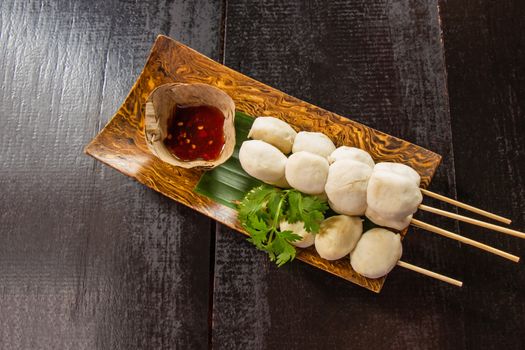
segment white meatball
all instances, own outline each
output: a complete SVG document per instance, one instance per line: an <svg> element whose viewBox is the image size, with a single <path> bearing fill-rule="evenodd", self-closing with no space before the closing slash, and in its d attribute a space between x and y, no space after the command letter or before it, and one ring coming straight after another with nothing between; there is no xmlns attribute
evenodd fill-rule
<svg viewBox="0 0 525 350"><path fill-rule="evenodd" d="M305 151L319 155L326 158L335 150L335 146L331 140L325 135L321 133L317 132L312 132L300 131L296 136L293 145L292 152L295 153Z"/></svg>
<svg viewBox="0 0 525 350"><path fill-rule="evenodd" d="M364 215L367 205L367 190L368 180L372 172L372 168L363 163L348 159L342 159L330 165L327 181L325 187L325 191L328 197L329 204L334 211L340 214L355 216L359 216Z"/></svg>
<svg viewBox="0 0 525 350"><path fill-rule="evenodd" d="M369 180L367 190L367 203L368 207L385 218L394 218L398 219L406 217L417 211L418 207L422 200L422 195L420 190L413 180L394 173L381 171L379 172L373 172Z"/></svg>
<svg viewBox="0 0 525 350"><path fill-rule="evenodd" d="M386 218L381 215L377 213L369 207L366 210L365 214L368 219L377 225L395 229L398 230L402 230L407 227L410 223L412 219L412 215L404 217L398 218Z"/></svg>
<svg viewBox="0 0 525 350"><path fill-rule="evenodd" d="M391 271L401 257L402 253L401 236L383 228L374 228L364 233L354 249L350 255L352 268L358 273L369 278L379 278Z"/></svg>
<svg viewBox="0 0 525 350"><path fill-rule="evenodd" d="M326 159L318 155L307 152L299 152L291 155L286 162L285 173L286 179L291 186L292 187L306 194L321 194L324 190L325 185L328 174L329 165Z"/></svg>
<svg viewBox="0 0 525 350"><path fill-rule="evenodd" d="M287 159L285 155L277 148L263 141L257 140L249 140L242 143L239 153L239 160L242 167L248 174L262 181L269 183L275 182L283 178L285 173L285 167Z"/></svg>
<svg viewBox="0 0 525 350"><path fill-rule="evenodd" d="M339 215L328 218L321 223L319 232L315 236L315 247L319 255L326 260L337 260L349 254L354 248L362 233L362 220L357 217L352 217L344 215Z"/></svg>
<svg viewBox="0 0 525 350"><path fill-rule="evenodd" d="M257 117L255 120L247 137L254 139L264 141L276 147L285 154L290 154L295 137L297 133L290 125L283 121L274 117Z"/></svg>
<svg viewBox="0 0 525 350"><path fill-rule="evenodd" d="M372 158L369 153L363 150L358 148L345 146L341 146L332 152L328 158L329 163L331 164L339 160L348 159L360 162L365 164L372 168L373 168L375 164Z"/></svg>
<svg viewBox="0 0 525 350"><path fill-rule="evenodd" d="M315 237L312 233L305 231L304 224L301 220L295 223L290 223L286 221L282 221L280 224L280 231L291 231L296 234L302 237L302 239L298 241L291 242L292 245L302 248L308 247L314 244Z"/></svg>
<svg viewBox="0 0 525 350"><path fill-rule="evenodd" d="M376 164L373 170L375 172L384 171L393 173L412 179L416 184L419 188L421 179L419 174L415 170L409 166L400 163L386 162L382 162Z"/></svg>

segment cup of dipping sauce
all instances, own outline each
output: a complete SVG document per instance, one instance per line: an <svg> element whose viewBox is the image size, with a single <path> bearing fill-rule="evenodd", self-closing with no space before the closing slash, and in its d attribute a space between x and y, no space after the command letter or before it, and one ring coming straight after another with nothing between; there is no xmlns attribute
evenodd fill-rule
<svg viewBox="0 0 525 350"><path fill-rule="evenodd" d="M145 111L145 132L146 142L150 151L163 161L173 165L188 168L198 167L211 168L223 163L233 154L235 143L235 130L234 125L235 105L232 99L223 91L210 85L198 83L194 84L184 84L175 83L161 85L154 90L147 99Z"/></svg>

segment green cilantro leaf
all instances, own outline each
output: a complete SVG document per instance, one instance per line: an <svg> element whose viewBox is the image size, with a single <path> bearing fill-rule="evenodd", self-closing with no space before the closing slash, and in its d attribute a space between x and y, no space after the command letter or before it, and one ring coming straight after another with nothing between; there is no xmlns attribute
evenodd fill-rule
<svg viewBox="0 0 525 350"><path fill-rule="evenodd" d="M262 185L250 191L238 205L238 218L241 224L251 236L247 239L259 249L267 253L271 261L275 261L279 267L294 259L296 255L296 249L290 242L299 241L302 237L290 231L280 231L280 222L286 220L291 223L302 221L306 230L313 233L318 231L328 206L318 198L314 196L305 195L296 190L281 190L270 186Z"/></svg>
<svg viewBox="0 0 525 350"><path fill-rule="evenodd" d="M300 235L296 234L289 230L285 230L287 231L282 231L278 233L278 236L282 239L284 239L289 242L292 242L301 240L302 238Z"/></svg>
<svg viewBox="0 0 525 350"><path fill-rule="evenodd" d="M320 225L324 218L324 214L328 209L328 205L317 197L313 196L303 195L302 193L295 190L290 190L289 197L289 201L290 203L287 214L288 221L292 223L302 221L307 232L317 233Z"/></svg>

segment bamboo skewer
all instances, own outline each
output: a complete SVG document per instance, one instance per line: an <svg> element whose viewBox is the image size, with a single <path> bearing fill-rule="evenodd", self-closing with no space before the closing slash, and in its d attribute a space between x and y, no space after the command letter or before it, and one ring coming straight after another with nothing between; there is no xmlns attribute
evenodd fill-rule
<svg viewBox="0 0 525 350"><path fill-rule="evenodd" d="M404 268L430 277L462 288L463 282L446 276L440 274L414 265L408 263L400 260L397 263L397 265Z"/></svg>
<svg viewBox="0 0 525 350"><path fill-rule="evenodd" d="M467 244L494 254L510 260L517 263L520 259L519 257L495 248L487 245L465 237L440 228L415 219L411 219L411 224L415 226L426 230L458 241Z"/></svg>
<svg viewBox="0 0 525 350"><path fill-rule="evenodd" d="M464 203L455 200L436 193L430 191L425 189L421 189L422 193L428 196L445 202L462 208L478 214L506 224L510 224L511 220L495 214L482 210Z"/></svg>
<svg viewBox="0 0 525 350"><path fill-rule="evenodd" d="M421 204L419 207L419 209L436 214L468 223L489 229L507 234L524 239L525 239L525 233L507 228L489 223L474 219L464 216L446 211Z"/></svg>

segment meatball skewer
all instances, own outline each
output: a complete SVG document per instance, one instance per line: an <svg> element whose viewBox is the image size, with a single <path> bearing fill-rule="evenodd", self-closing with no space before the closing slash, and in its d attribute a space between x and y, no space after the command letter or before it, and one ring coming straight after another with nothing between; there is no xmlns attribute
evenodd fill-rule
<svg viewBox="0 0 525 350"><path fill-rule="evenodd" d="M490 246L426 223L422 221L412 218L412 216L417 210L421 208L422 195L419 187L419 175L411 168L405 165L394 163L378 163L374 168L368 182L367 193L367 204L366 215L370 220L378 225L389 227L399 230L406 228L409 224L423 229L475 247L505 258L517 263L521 258ZM433 207L423 206L423 209L435 211ZM516 231L518 235L522 234Z"/></svg>
<svg viewBox="0 0 525 350"><path fill-rule="evenodd" d="M301 131L297 135L291 127L286 128L281 125L272 125L279 121L268 117L260 119L260 123L254 123L249 137L265 141L246 141L241 148L240 157L241 164L247 172L265 182L283 187L291 186L307 194L326 194L330 205L334 211L340 214L355 216L365 215L377 225L401 230L410 225L465 243L516 262L520 261L518 257L487 245L415 219L411 216L419 209L516 236L525 239L524 233L484 222L421 204L423 194L453 203L461 207L486 215L484 211L420 188L420 175L409 166L399 163L375 163L367 152L353 147L342 146L337 149L332 141L322 133ZM287 135L285 148L276 141L277 129ZM253 149L261 151L258 159L248 152L248 145L257 144ZM271 160L265 163L261 158L265 154L272 154ZM290 150L294 153L289 159L279 151L284 150L287 154ZM510 220L497 216L493 217L498 220ZM277 137L278 142L282 137Z"/></svg>
<svg viewBox="0 0 525 350"><path fill-rule="evenodd" d="M384 276L390 272L396 265L428 276L460 287L462 286L462 282L454 279L411 264L400 260L402 253L402 247L400 235L386 229L380 228L373 228L363 234L353 250L350 254L350 260L352 268L358 273L369 278L378 278Z"/></svg>

